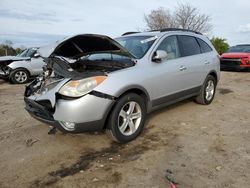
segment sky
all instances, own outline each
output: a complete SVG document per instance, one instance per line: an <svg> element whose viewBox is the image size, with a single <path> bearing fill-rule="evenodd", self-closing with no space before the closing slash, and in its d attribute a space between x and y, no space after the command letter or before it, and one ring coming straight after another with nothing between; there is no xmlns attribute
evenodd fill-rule
<svg viewBox="0 0 250 188"><path fill-rule="evenodd" d="M213 27L209 37L215 36L227 39L230 45L250 43L250 0L211 0L207 1L195 0L181 0L177 1L169 0L128 0L124 1L118 0L72 0L68 1L62 0L0 0L0 43L6 40L12 40L14 47L26 46L24 47L41 46L50 44L67 36L82 33L91 33L107 35L111 37L116 37L127 31L134 31L146 29L146 24L144 21L144 15L150 13L154 9L161 7L174 11L178 3L188 3L193 6L198 8L200 12L210 16Z"/></svg>

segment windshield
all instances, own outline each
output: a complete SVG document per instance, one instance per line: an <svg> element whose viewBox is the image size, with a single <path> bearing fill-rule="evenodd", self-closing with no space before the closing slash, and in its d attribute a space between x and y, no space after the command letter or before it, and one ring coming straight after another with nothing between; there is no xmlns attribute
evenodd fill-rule
<svg viewBox="0 0 250 188"><path fill-rule="evenodd" d="M147 52L157 38L156 36L129 36L125 37L117 38L116 41L117 41L124 47L132 54L138 59L142 58Z"/></svg>
<svg viewBox="0 0 250 188"><path fill-rule="evenodd" d="M20 57L33 57L36 52L36 49L34 48L29 48L31 49L27 49L22 52L16 56Z"/></svg>
<svg viewBox="0 0 250 188"><path fill-rule="evenodd" d="M92 54L82 57L81 60L84 61L103 62L117 62L124 63L131 62L131 58L130 58L127 56L122 54L108 53L97 52L97 53Z"/></svg>
<svg viewBox="0 0 250 188"><path fill-rule="evenodd" d="M250 45L241 45L237 46L234 46L230 48L229 49L227 52L241 52L250 53Z"/></svg>

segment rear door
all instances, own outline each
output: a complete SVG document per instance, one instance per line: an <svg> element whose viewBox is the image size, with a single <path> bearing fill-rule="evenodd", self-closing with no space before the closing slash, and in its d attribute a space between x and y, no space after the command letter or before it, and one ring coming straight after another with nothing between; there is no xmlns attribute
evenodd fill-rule
<svg viewBox="0 0 250 188"><path fill-rule="evenodd" d="M186 35L178 35L178 40L180 48L181 56L181 64L179 70L184 74L182 75L183 83L182 81L183 86L183 90L188 90L192 92L199 92L201 86L204 80L206 56L202 53L200 46L197 40L194 36Z"/></svg>
<svg viewBox="0 0 250 188"><path fill-rule="evenodd" d="M218 62L218 54L214 53L212 48L203 40L197 37L198 38L196 38L200 46L202 53L203 58L206 59L202 62L204 65L204 69L205 75L203 76L206 76L209 72L209 71L213 70L217 70L217 68L215 68L215 64L213 63Z"/></svg>

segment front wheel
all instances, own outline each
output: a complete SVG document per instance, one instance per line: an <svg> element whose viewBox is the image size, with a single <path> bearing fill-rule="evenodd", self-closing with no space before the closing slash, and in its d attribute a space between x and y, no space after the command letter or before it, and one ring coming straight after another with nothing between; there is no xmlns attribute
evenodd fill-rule
<svg viewBox="0 0 250 188"><path fill-rule="evenodd" d="M200 104L207 105L209 105L213 100L215 95L217 82L216 83L216 79L211 75L208 75L201 89L200 94L196 97L195 101Z"/></svg>
<svg viewBox="0 0 250 188"><path fill-rule="evenodd" d="M10 79L11 83L18 84L20 84L27 83L29 79L29 72L27 70L23 69L17 69L13 70L10 74Z"/></svg>
<svg viewBox="0 0 250 188"><path fill-rule="evenodd" d="M136 94L132 93L129 93L120 98L112 111L108 120L108 123L106 131L108 135L109 136L115 141L119 142L120 143L125 143L130 141L134 139L139 135L142 130L145 123L146 113L146 107L144 99L140 96Z"/></svg>

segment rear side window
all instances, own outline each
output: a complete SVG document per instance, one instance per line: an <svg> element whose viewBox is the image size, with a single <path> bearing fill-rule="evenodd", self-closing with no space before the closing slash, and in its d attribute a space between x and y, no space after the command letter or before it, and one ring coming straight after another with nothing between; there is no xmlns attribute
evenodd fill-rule
<svg viewBox="0 0 250 188"><path fill-rule="evenodd" d="M179 44L181 51L181 53L182 57L194 55L202 53L201 52L201 50L199 45L196 39L194 38L196 37L181 35L179 37L178 35Z"/></svg>
<svg viewBox="0 0 250 188"><path fill-rule="evenodd" d="M197 39L197 40L200 46L203 53L211 52L212 50L212 48L204 41L198 38Z"/></svg>

